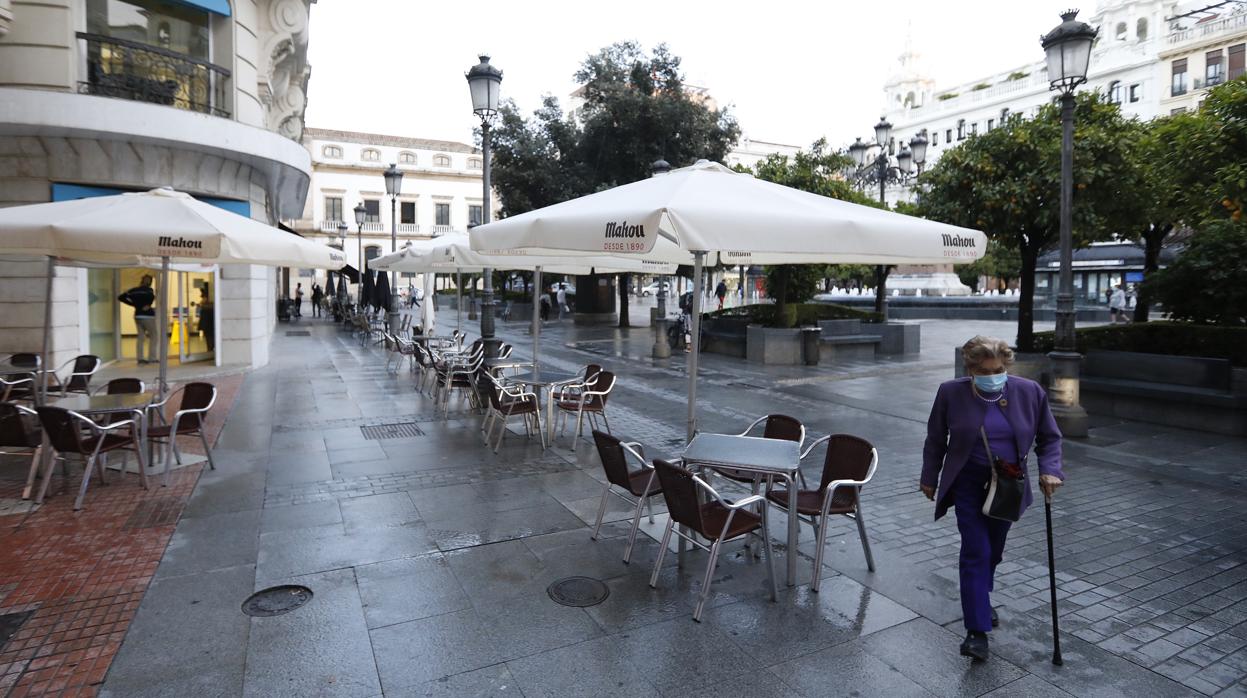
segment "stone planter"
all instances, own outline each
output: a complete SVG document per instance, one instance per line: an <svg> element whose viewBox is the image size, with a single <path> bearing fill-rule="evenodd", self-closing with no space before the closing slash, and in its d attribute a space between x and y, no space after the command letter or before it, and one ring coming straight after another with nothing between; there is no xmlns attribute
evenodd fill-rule
<svg viewBox="0 0 1247 698"><path fill-rule="evenodd" d="M769 328L757 325L749 325L747 329L746 350L746 357L749 361L774 365L798 365L804 363L802 340L802 332L800 328Z"/></svg>
<svg viewBox="0 0 1247 698"><path fill-rule="evenodd" d="M877 333L881 335L882 339L877 351L882 354L907 354L920 352L920 338L921 326L916 323L910 323L890 321L886 323L871 324L865 325L865 332L870 333Z"/></svg>

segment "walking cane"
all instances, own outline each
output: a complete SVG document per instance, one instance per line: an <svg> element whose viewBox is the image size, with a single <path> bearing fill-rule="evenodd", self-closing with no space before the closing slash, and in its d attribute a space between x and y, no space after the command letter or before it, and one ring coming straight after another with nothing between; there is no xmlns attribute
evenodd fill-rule
<svg viewBox="0 0 1247 698"><path fill-rule="evenodd" d="M1063 663L1060 646L1054 556L1051 498L1050 494L1045 493L1045 507L1047 538L1048 561L1051 599L1051 605L1053 636L1053 650L1052 663L1060 667Z"/></svg>

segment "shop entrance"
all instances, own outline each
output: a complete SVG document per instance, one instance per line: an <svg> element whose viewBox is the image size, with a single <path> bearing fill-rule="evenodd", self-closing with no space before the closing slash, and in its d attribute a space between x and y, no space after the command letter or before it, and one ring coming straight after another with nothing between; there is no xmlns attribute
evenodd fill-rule
<svg viewBox="0 0 1247 698"><path fill-rule="evenodd" d="M215 360L217 272L215 268L197 268L193 271L171 269L168 274L169 282L167 316L169 365ZM117 300L119 295L140 285L145 274L153 277L153 289L159 294L160 270L141 268L88 269L88 321L91 352L105 361L136 361L138 327L135 321L133 309Z"/></svg>

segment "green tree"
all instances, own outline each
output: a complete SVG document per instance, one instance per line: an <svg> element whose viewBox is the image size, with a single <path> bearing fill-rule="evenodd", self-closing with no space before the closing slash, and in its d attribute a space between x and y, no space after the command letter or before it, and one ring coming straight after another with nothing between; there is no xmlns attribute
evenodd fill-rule
<svg viewBox="0 0 1247 698"><path fill-rule="evenodd" d="M1193 237L1185 251L1167 268L1158 272L1144 282L1144 286L1161 301L1172 318L1191 322L1240 326L1247 325L1247 267L1242 262L1247 256L1247 225L1243 221L1221 219L1209 222Z"/></svg>
<svg viewBox="0 0 1247 698"><path fill-rule="evenodd" d="M637 42L619 42L587 57L575 74L584 102L576 117L564 116L555 98L547 96L529 120L508 104L495 131L493 178L503 204L503 215L512 215L649 177L651 163L663 158L676 167L691 165L699 159L722 161L741 133L733 117L724 109L715 109L685 89L679 58L661 44L648 53ZM620 275L620 326L628 325L628 275ZM597 288L596 276L583 280L578 287Z"/></svg>
<svg viewBox="0 0 1247 698"><path fill-rule="evenodd" d="M992 277L999 280L1007 285L1009 281L1019 278L1021 269L1020 259L1016 249L1005 245L995 240L989 240L986 252L983 257L968 265L960 265L955 267L957 273L960 280L975 291L979 291L978 284L981 276Z"/></svg>
<svg viewBox="0 0 1247 698"><path fill-rule="evenodd" d="M944 153L936 164L922 176L919 208L924 217L981 230L1005 249L1016 250L1020 263L1017 343L1023 351L1033 350L1033 316L1036 260L1041 253L1059 243L1059 215L1061 126L1059 105L1047 105L1033 119L1015 117L997 129L973 137ZM1074 164L1074 246L1109 238L1124 221L1137 220L1136 206L1140 180L1137 164L1131 159L1142 130L1138 123L1123 118L1116 106L1108 103L1099 95L1088 93L1077 95Z"/></svg>
<svg viewBox="0 0 1247 698"><path fill-rule="evenodd" d="M807 150L800 151L793 156L774 154L759 162L754 170L737 166L738 171L750 172L760 179L820 195L879 208L878 202L871 201L839 175L851 162L849 158L830 149L825 139L819 139ZM796 316L786 308L788 304L808 301L818 290L819 281L828 273L825 265L775 265L766 268L767 293L775 299L777 322L782 326L790 326Z"/></svg>

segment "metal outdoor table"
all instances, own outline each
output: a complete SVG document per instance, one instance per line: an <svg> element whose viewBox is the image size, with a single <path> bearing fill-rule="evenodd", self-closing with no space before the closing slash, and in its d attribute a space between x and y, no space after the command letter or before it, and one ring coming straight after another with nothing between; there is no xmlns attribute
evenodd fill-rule
<svg viewBox="0 0 1247 698"><path fill-rule="evenodd" d="M531 368L534 366L533 362L516 359L506 358L488 358L483 360L482 365L485 369L491 373L508 369Z"/></svg>
<svg viewBox="0 0 1247 698"><path fill-rule="evenodd" d="M701 433L696 435L684 450L683 457L686 464L694 463L707 466L729 468L751 472L766 476L779 476L783 478L789 491L795 491L800 464L800 445L793 441L723 434ZM795 585L798 542L798 519L794 511L788 514L787 586Z"/></svg>
<svg viewBox="0 0 1247 698"><path fill-rule="evenodd" d="M530 372L508 377L506 381L530 386L540 395L541 391L546 390L546 428L548 436L547 443L553 444L554 435L553 422L553 408L554 402L553 391L548 389L557 384L579 381L580 375L557 371L542 371L539 366Z"/></svg>
<svg viewBox="0 0 1247 698"><path fill-rule="evenodd" d="M73 395L49 400L50 405L66 409L84 415L133 414L139 429L139 444L147 445L147 410L158 397L154 391L145 393L117 394ZM135 454L139 464L140 478L145 482L144 462L142 454Z"/></svg>

